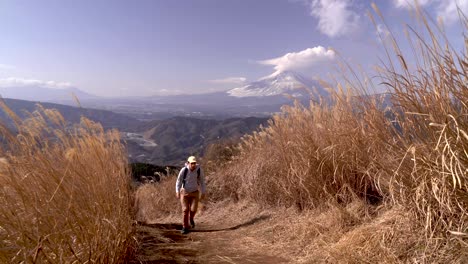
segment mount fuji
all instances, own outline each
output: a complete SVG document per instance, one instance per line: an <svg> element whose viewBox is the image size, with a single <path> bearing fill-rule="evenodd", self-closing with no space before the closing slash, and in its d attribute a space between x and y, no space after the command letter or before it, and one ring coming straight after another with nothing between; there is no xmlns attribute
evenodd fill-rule
<svg viewBox="0 0 468 264"><path fill-rule="evenodd" d="M305 77L296 72L290 71L284 71L280 72L277 72L271 75L250 83L244 86L227 91L227 93L231 96L239 98L252 97L259 97L282 96L286 94L298 99L309 99L312 97L316 99L319 97L328 97L329 93L316 81Z"/></svg>
<svg viewBox="0 0 468 264"><path fill-rule="evenodd" d="M211 93L198 94L158 96L154 96L146 98L128 98L128 105L143 105L148 109L159 112L169 112L178 115L206 115L217 114L231 116L267 116L280 111L282 105L291 105L295 99L305 105L309 104L310 100L318 101L322 99L326 101L330 98L329 92L321 85L317 81L313 80L293 71L282 71L246 84L243 86L229 90ZM136 104L134 100L140 100L140 103ZM122 101L120 105L126 104Z"/></svg>

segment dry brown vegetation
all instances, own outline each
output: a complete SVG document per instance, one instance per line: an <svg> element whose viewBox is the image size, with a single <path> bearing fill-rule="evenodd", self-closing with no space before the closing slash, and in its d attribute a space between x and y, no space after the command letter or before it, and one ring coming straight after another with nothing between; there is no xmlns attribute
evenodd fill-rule
<svg viewBox="0 0 468 264"><path fill-rule="evenodd" d="M135 207L138 208L136 220L142 222L151 222L155 219L175 213L182 213L179 200L176 198L175 187L177 177L175 174L167 177L163 177L157 184L144 184L137 189L135 195Z"/></svg>
<svg viewBox="0 0 468 264"><path fill-rule="evenodd" d="M364 96L363 92L371 87L353 72L355 79L338 86L338 92L333 94L333 104L311 103L310 107L299 105L284 108L283 113L274 117L266 127L244 139L240 146L240 154L213 174L210 189L214 198L233 197L267 206L295 207L306 212L331 203L334 208L346 208L357 200L366 201L362 210L369 212L353 223L336 240L327 236L322 242L321 250L311 249L303 253L311 256L310 261L322 256L321 261L366 263L385 262L454 262L459 263L468 261L468 161L468 58L466 53L455 50L447 41L437 26L422 16L420 21L426 31L417 33L408 27L409 44L413 49L413 54L404 54L400 49L401 41L390 35L386 41L387 62L378 72L381 82L390 88L393 107L383 109L381 98ZM340 219L340 214L333 213L327 216L330 222L338 221L337 228L346 224L348 218ZM317 247L317 239L322 232L313 232L305 240ZM462 24L468 29L468 21L462 16ZM464 47L468 52L468 41L465 34Z"/></svg>
<svg viewBox="0 0 468 264"><path fill-rule="evenodd" d="M79 125L68 127L60 114L56 111L39 107L26 120L21 120L2 103L2 107L16 123L17 133L11 133L3 126L0 131L3 143L0 153L1 158L0 171L0 250L0 263L125 263L133 249L132 202L129 186L130 179L126 156L117 131L105 132L100 125L84 118Z"/></svg>
<svg viewBox="0 0 468 264"><path fill-rule="evenodd" d="M193 243L200 248L207 250L224 244L230 251L234 245L237 252L265 251L293 262L324 263L466 263L468 259L468 91L467 83L468 58L466 53L454 50L434 24L421 17L426 32L417 33L409 29L409 44L413 49L413 54L403 54L399 47L400 41L390 36L386 39L388 60L378 73L382 83L390 87L393 107L382 109L382 98L364 96L369 84L357 78L340 85L333 95L333 101L285 107L282 114L275 116L266 127L243 139L236 149L229 144L211 148L208 152L213 161L205 160L210 202L197 217L212 229L194 235L216 239L214 244ZM6 144L0 153L0 203L0 262L66 263L73 262L124 263L132 244L132 205L126 159L116 131L104 132L100 126L86 119L73 128L66 127L63 119L57 112L40 108L26 120L20 122L8 108L3 107L15 121L19 134L12 135L2 126L1 133ZM174 194L175 180L174 176L162 179L160 183L143 185L136 190L137 220L148 224L164 218L171 222L180 221L180 205ZM464 48L468 51L468 41L465 36ZM468 29L468 21L463 18L462 23ZM229 237L225 241L216 232ZM220 256L227 263L229 256Z"/></svg>
<svg viewBox="0 0 468 264"><path fill-rule="evenodd" d="M268 126L251 135L245 137L235 150L232 146L214 146L207 152L213 161L205 160L208 170L208 188L211 201L207 213L201 215L204 221L221 225L232 222L241 223L268 212L269 218L234 234L224 234L239 244L247 244L244 252L254 249L283 257L292 262L319 263L466 263L468 259L468 65L468 40L464 37L464 51L457 51L447 42L442 30L422 16L420 20L425 32L417 32L408 26L408 43L414 53L404 54L399 47L402 42L391 35L381 41L386 44L387 61L377 72L380 82L390 88L389 96L367 96L365 92L372 88L365 78L351 71L352 80L344 78L345 82L334 90L332 103L324 102L284 107L282 114L274 116ZM177 200L173 198L174 179L140 190L140 197L158 197L152 205L145 205L149 222L166 217L172 221L179 221ZM468 20L461 15L464 29L468 29ZM385 107L385 98L391 98L392 107ZM244 215L245 208L250 208L249 215Z"/></svg>
<svg viewBox="0 0 468 264"><path fill-rule="evenodd" d="M412 49L412 54L405 54L399 47L403 42L390 35L383 39L388 60L377 72L379 82L389 87L391 92L383 96L369 96L364 92L373 88L366 77L351 71L352 78L344 78L344 82L334 89L332 102L311 103L310 107L298 104L284 108L282 114L274 116L267 126L252 135L245 136L236 149L227 145L212 146L208 152L211 160L204 160L208 173L208 186L210 201L207 211L199 219L223 233L210 235L192 234L193 246L202 249L211 245L206 239L219 241L219 255L235 248L247 256L260 252L292 262L313 263L468 263L468 64L468 41L464 35L464 51L457 51L447 42L442 30L422 16L419 21L425 32L417 32L408 26L408 44ZM180 222L180 210L174 195L174 179L141 189L138 194L140 198L156 197L153 204L139 204L146 210L147 222L163 221ZM252 225L226 232L221 227L228 224L251 223L258 216L268 216ZM223 261L235 263L234 258L224 255ZM464 29L468 29L468 20L461 15ZM387 98L391 99L391 107L386 106ZM225 243L220 236L224 236L231 242Z"/></svg>

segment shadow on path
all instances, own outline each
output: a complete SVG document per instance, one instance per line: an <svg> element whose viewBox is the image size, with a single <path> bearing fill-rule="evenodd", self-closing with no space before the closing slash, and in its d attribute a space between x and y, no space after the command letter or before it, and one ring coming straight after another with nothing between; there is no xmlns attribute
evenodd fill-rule
<svg viewBox="0 0 468 264"><path fill-rule="evenodd" d="M138 242L136 250L136 259L128 264L142 264L165 263L197 263L196 258L199 253L197 249L189 247L188 246L191 242L188 236L183 235L175 229L181 228L181 225L173 224L150 224L138 223L137 228L137 238Z"/></svg>
<svg viewBox="0 0 468 264"><path fill-rule="evenodd" d="M137 229L138 245L135 261L128 263L132 264L177 263L205 263L209 264L216 263L287 263L287 260L280 257L266 255L261 252L247 251L237 246L238 238L243 236L235 232L225 233L210 233L208 232L233 231L245 227L251 226L257 223L271 218L271 215L260 215L240 224L231 227L219 228L218 225L207 225L201 224L199 229L189 230L194 235L183 235L178 231L183 228L181 224L173 223L160 223L150 224L139 222L136 227Z"/></svg>
<svg viewBox="0 0 468 264"><path fill-rule="evenodd" d="M144 226L152 228L162 229L164 230L171 229L175 229L179 230L182 229L182 225L181 224L171 223L163 223L165 224L158 223L150 224L142 222L138 222L139 227L140 226Z"/></svg>
<svg viewBox="0 0 468 264"><path fill-rule="evenodd" d="M240 228L249 226L261 221L263 221L268 219L271 217L268 215L264 215L252 219L244 223L231 227L227 228L209 229L199 229L191 230L191 232L213 232L226 231L230 231L235 230Z"/></svg>
<svg viewBox="0 0 468 264"><path fill-rule="evenodd" d="M190 232L213 232L226 231L230 231L249 226L261 221L263 221L268 219L271 217L268 215L263 215L254 218L244 223L236 225L236 226L226 228L206 229L198 229L190 230ZM164 230L181 230L183 225L179 224L172 223L160 224L161 223L150 224L140 222L139 225Z"/></svg>

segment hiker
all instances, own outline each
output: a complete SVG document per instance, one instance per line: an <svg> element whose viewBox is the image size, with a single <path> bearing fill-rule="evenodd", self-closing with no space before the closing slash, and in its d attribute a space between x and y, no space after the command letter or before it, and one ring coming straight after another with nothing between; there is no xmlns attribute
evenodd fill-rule
<svg viewBox="0 0 468 264"><path fill-rule="evenodd" d="M197 163L195 156L190 156L187 161L184 168L180 170L176 183L176 193L177 197L181 202L183 213L183 227L181 231L182 234L187 234L190 228L194 228L195 226L194 217L196 213L198 207L198 203L201 198L202 201L205 197L206 187L203 171ZM190 226L188 225L190 220Z"/></svg>

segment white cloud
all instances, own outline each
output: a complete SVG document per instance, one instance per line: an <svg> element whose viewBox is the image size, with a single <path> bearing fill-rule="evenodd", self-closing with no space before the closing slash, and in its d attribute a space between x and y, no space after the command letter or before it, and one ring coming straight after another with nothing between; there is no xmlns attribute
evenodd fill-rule
<svg viewBox="0 0 468 264"><path fill-rule="evenodd" d="M317 65L317 64L332 61L335 57L335 52L331 49L326 49L322 46L318 46L313 48L309 48L299 52L288 53L280 57L261 61L258 61L258 63L266 65L272 65L277 72L288 71L286 70L298 71L305 70Z"/></svg>
<svg viewBox="0 0 468 264"><path fill-rule="evenodd" d="M440 3L437 9L437 15L447 24L451 24L459 20L458 7L460 10L465 16L468 15L468 0L440 0Z"/></svg>
<svg viewBox="0 0 468 264"><path fill-rule="evenodd" d="M209 80L209 82L219 84L242 84L246 82L246 78L242 77L227 77L229 78L217 79L213 80Z"/></svg>
<svg viewBox="0 0 468 264"><path fill-rule="evenodd" d="M434 11L438 17L442 19L446 24L451 24L458 21L459 17L458 12L458 7L463 14L468 15L468 0L421 0L417 1L411 0L393 0L396 7L400 8L413 9L416 3L422 7L434 6Z"/></svg>
<svg viewBox="0 0 468 264"><path fill-rule="evenodd" d="M46 81L32 79L28 79L18 78L11 77L11 78L0 79L0 87L17 87L36 86L59 89L69 88L73 87L71 83L66 82Z"/></svg>
<svg viewBox="0 0 468 264"><path fill-rule="evenodd" d="M311 15L318 19L318 28L320 32L330 37L336 37L350 34L354 32L359 28L360 22L360 16L355 11L351 10L351 5L352 1L346 0L314 0L310 2Z"/></svg>

